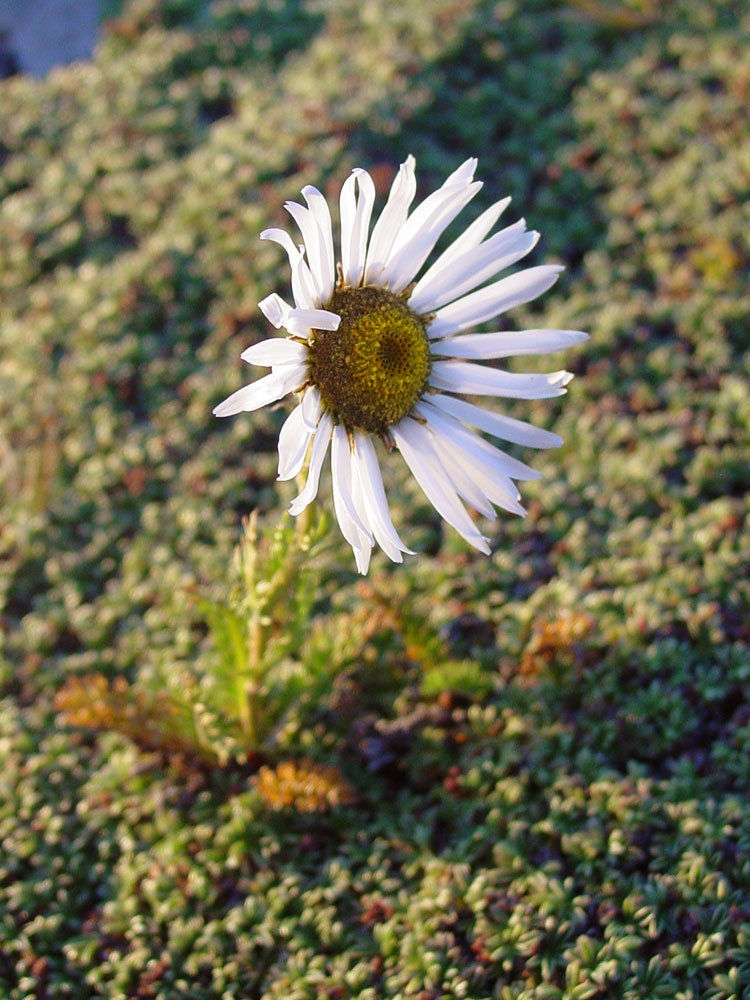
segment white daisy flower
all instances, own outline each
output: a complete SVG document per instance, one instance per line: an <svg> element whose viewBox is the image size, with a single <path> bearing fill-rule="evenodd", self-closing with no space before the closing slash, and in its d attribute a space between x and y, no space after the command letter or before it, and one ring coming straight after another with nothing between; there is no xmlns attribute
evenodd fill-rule
<svg viewBox="0 0 750 1000"><path fill-rule="evenodd" d="M492 520L498 507L524 515L515 480L538 478L538 472L491 444L472 428L506 441L535 448L560 446L562 440L555 434L462 400L461 394L529 399L563 395L571 373L517 374L476 363L486 360L558 351L587 339L581 331L550 329L472 333L466 331L538 296L555 284L561 265L534 266L497 279L495 275L522 259L536 244L540 234L527 230L523 219L488 236L510 201L509 197L487 208L414 282L443 232L482 187L474 178L476 159L467 160L409 214L416 190L415 161L411 156L400 166L385 207L369 233L376 190L367 171L355 169L340 194L341 259L336 265L331 218L325 197L311 185L301 191L307 205L286 203L304 241L299 247L283 229L267 229L260 237L280 243L289 256L294 307L274 293L258 304L269 321L289 335L260 342L240 355L248 363L271 368L271 373L232 394L213 411L219 417L255 410L294 392L300 401L282 426L279 438L279 480L290 480L308 464L305 486L289 507L297 516L316 498L323 463L330 445L334 508L342 533L352 547L359 572L366 574L375 542L396 563L408 552L391 521L374 441L378 437L388 450L397 447L430 502L470 545L489 554L489 542L473 521L461 500Z"/></svg>

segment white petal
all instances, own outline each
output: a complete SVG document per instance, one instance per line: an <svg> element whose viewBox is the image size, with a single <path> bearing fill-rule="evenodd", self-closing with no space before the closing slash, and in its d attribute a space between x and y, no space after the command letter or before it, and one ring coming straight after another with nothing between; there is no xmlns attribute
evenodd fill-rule
<svg viewBox="0 0 750 1000"><path fill-rule="evenodd" d="M369 525L369 514L364 499L361 483L355 469L352 454L351 458L352 488L352 500L356 511L363 523ZM356 564L359 572L364 575L368 572L373 545L363 538L358 550L354 551Z"/></svg>
<svg viewBox="0 0 750 1000"><path fill-rule="evenodd" d="M352 524L372 541L370 530L360 518L351 501L351 452L346 431L340 423L334 427L333 434L331 458L334 488L338 485L340 491L339 495L340 505L345 511Z"/></svg>
<svg viewBox="0 0 750 1000"><path fill-rule="evenodd" d="M363 545L362 547L354 552L356 565L358 570L361 575L366 575L368 571L373 547L372 545Z"/></svg>
<svg viewBox="0 0 750 1000"><path fill-rule="evenodd" d="M451 438L444 435L428 424L435 437L436 450L448 474L467 501L479 511L494 520L496 515L491 503L518 515L524 516L526 511L519 501L519 493L513 481L471 460L461 448ZM472 490L485 505L480 507L471 496ZM488 507L491 515L485 514Z"/></svg>
<svg viewBox="0 0 750 1000"><path fill-rule="evenodd" d="M494 204L484 212L442 253L426 273L424 279L430 279L442 270L465 252L480 244L496 223L505 209L510 204L511 198L507 197Z"/></svg>
<svg viewBox="0 0 750 1000"><path fill-rule="evenodd" d="M366 486L362 482L359 470L353 461L352 466L352 484L354 504L362 517L369 526L375 540L391 561L402 564L403 558L401 550L392 544L389 536L383 534L381 527L374 519L372 504L366 501Z"/></svg>
<svg viewBox="0 0 750 1000"><path fill-rule="evenodd" d="M372 550L372 546L366 546L354 552L356 565L359 573L362 575L366 575L368 571L369 567Z"/></svg>
<svg viewBox="0 0 750 1000"><path fill-rule="evenodd" d="M317 427L320 417L322 405L319 390L314 386L310 386L305 392L302 399L301 410L303 421L306 427L313 432Z"/></svg>
<svg viewBox="0 0 750 1000"><path fill-rule="evenodd" d="M524 421L488 411L466 401L442 394L431 394L427 393L423 398L466 423L495 436L515 444L536 448L558 447L563 443L562 438L551 432L534 426Z"/></svg>
<svg viewBox="0 0 750 1000"><path fill-rule="evenodd" d="M285 203L284 207L294 219L300 230L304 244L307 261L314 283L318 300L322 302L322 262L320 249L320 236L317 224L309 209L291 201Z"/></svg>
<svg viewBox="0 0 750 1000"><path fill-rule="evenodd" d="M289 234L284 230L277 228L270 228L260 232L260 239L274 242L281 246L286 252L290 262L298 256L302 255L303 251L296 245Z"/></svg>
<svg viewBox="0 0 750 1000"><path fill-rule="evenodd" d="M439 188L418 205L397 234L386 261L387 268L395 256L415 238L429 224L430 220L441 214L447 204L454 198L457 191L465 191L470 184L477 160L469 159L450 175Z"/></svg>
<svg viewBox="0 0 750 1000"><path fill-rule="evenodd" d="M292 309L277 293L272 293L258 303L260 309L272 325L278 329L284 325L288 316Z"/></svg>
<svg viewBox="0 0 750 1000"><path fill-rule="evenodd" d="M293 410L284 423L279 434L278 447L279 460L278 471L278 480L285 481L294 478L302 469L309 442L313 432L305 425L302 410L302 404Z"/></svg>
<svg viewBox="0 0 750 1000"><path fill-rule="evenodd" d="M369 435L362 432L354 432L355 445L353 453L353 468L360 482L370 527L378 543L392 561L402 562L401 552L413 553L403 544L392 523L375 449Z"/></svg>
<svg viewBox="0 0 750 1000"><path fill-rule="evenodd" d="M453 172L446 178L445 186L458 182L468 182L472 180L478 164L478 159L473 157L466 160Z"/></svg>
<svg viewBox="0 0 750 1000"><path fill-rule="evenodd" d="M258 409L280 398L304 381L307 369L303 366L285 366L285 370L267 375L252 384L242 387L213 409L213 414L218 417L224 417Z"/></svg>
<svg viewBox="0 0 750 1000"><path fill-rule="evenodd" d="M534 299L552 286L556 281L559 274L564 268L559 265L542 265L515 273L468 295L440 309L428 329L428 337L434 338L456 333L496 316L509 309Z"/></svg>
<svg viewBox="0 0 750 1000"><path fill-rule="evenodd" d="M433 355L440 355L448 357L472 359L497 359L513 356L547 354L570 347L587 339L589 335L580 331L535 329L517 332L501 332L470 334L432 341L431 348Z"/></svg>
<svg viewBox="0 0 750 1000"><path fill-rule="evenodd" d="M500 475L507 478L533 480L541 478L541 473L500 450L463 425L445 412L424 401L420 401L415 407L415 411L428 422L431 428L438 430L444 438L453 442L465 456L468 462L477 467L495 471ZM515 495L515 488L511 488L511 495Z"/></svg>
<svg viewBox="0 0 750 1000"><path fill-rule="evenodd" d="M352 479L351 454L345 429L340 424L334 427L331 454L332 476L334 507L342 534L352 547L360 572L366 572L373 543L372 534L356 509L353 496Z"/></svg>
<svg viewBox="0 0 750 1000"><path fill-rule="evenodd" d="M417 422L407 417L391 427L390 431L396 444L415 478L436 510L474 547L487 554L490 550L486 538L481 535L458 498L454 486L445 472L434 449L429 432Z"/></svg>
<svg viewBox="0 0 750 1000"><path fill-rule="evenodd" d="M324 309L312 308L292 308L275 292L259 302L259 307L268 320L277 328L285 327L289 332L306 336L311 329L322 329L333 330L337 329L340 323L340 317L336 314Z"/></svg>
<svg viewBox="0 0 750 1000"><path fill-rule="evenodd" d="M459 361L437 361L432 364L429 380L429 385L455 393L503 396L508 398L539 399L562 395L566 391L564 387L573 376L564 370L545 374L524 374L512 373L472 363Z"/></svg>
<svg viewBox="0 0 750 1000"><path fill-rule="evenodd" d="M292 288L295 304L298 308L313 309L321 305L316 285L309 268L304 259L304 254L302 250L296 247L288 233L283 230L274 228L262 231L259 237L263 240L270 240L279 244L287 253L291 269L291 276Z"/></svg>
<svg viewBox="0 0 750 1000"><path fill-rule="evenodd" d="M278 363L274 362L272 366L272 373L283 381L288 387L288 391L299 388L308 381L309 373L309 367L306 362L302 364L289 362Z"/></svg>
<svg viewBox="0 0 750 1000"><path fill-rule="evenodd" d="M315 285L317 301L324 304L330 300L334 285L334 271L333 246L330 213L324 198L314 187L306 187L302 192L308 203L308 209L294 202L285 202L285 207L297 223L304 241L308 265Z"/></svg>
<svg viewBox="0 0 750 1000"><path fill-rule="evenodd" d="M514 227L508 227L513 231L503 230L484 243L462 255L427 282L427 275L416 285L409 301L410 307L420 313L431 312L480 286L500 271L526 256L538 242L539 234L535 231L524 232L522 221Z"/></svg>
<svg viewBox="0 0 750 1000"><path fill-rule="evenodd" d="M258 343L246 349L240 356L243 361L260 366L268 367L279 364L302 363L308 359L309 349L304 345L292 340L278 337L269 339Z"/></svg>
<svg viewBox="0 0 750 1000"><path fill-rule="evenodd" d="M380 284L379 278L394 241L406 221L409 207L416 193L415 160L411 154L401 166L391 188L387 202L374 227L368 247L364 283L368 284L376 282Z"/></svg>
<svg viewBox="0 0 750 1000"><path fill-rule="evenodd" d="M341 319L339 315L330 311L321 309L298 309L290 310L285 323L287 330L291 333L307 337L312 329L323 330L337 330Z"/></svg>
<svg viewBox="0 0 750 1000"><path fill-rule="evenodd" d="M302 491L291 503L289 510L293 516L297 516L314 500L317 495L321 470L331 437L333 422L329 414L324 413L313 438L309 467L306 483Z"/></svg>
<svg viewBox="0 0 750 1000"><path fill-rule="evenodd" d="M434 444L442 466L457 492L466 502L490 521L496 520L497 515L495 510L488 498L477 483L477 478L473 469L467 467L453 452L450 447L450 442L442 441L439 434L432 433L433 429L426 425L431 432Z"/></svg>
<svg viewBox="0 0 750 1000"><path fill-rule="evenodd" d="M395 242L381 276L381 280L392 292L397 293L405 288L413 279L431 252L442 233L481 188L481 181L471 184L455 184L450 187L439 189L442 197L436 208L417 229L410 225L420 209L418 209L407 222Z"/></svg>
<svg viewBox="0 0 750 1000"><path fill-rule="evenodd" d="M314 186L308 185L302 189L302 194L317 223L320 234L321 289L322 303L329 302L334 290L335 280L335 265L331 215L326 199Z"/></svg>
<svg viewBox="0 0 750 1000"><path fill-rule="evenodd" d="M375 199L375 189L370 175L362 169L355 169L342 187L340 198L342 267L345 283L353 287L358 287L362 280L365 262L370 219ZM355 187L358 187L358 197L355 197Z"/></svg>
<svg viewBox="0 0 750 1000"><path fill-rule="evenodd" d="M505 227L486 240L467 241L463 239L472 232L476 223L472 226L445 251L425 273L415 287L412 295L421 295L422 290L442 276L455 273L456 265L468 259L472 259L481 254L495 250L499 253L504 251L508 243L515 240L526 231L525 219L520 219L516 222ZM440 288L445 283L441 279L437 284ZM477 222L482 221L484 216L480 216Z"/></svg>

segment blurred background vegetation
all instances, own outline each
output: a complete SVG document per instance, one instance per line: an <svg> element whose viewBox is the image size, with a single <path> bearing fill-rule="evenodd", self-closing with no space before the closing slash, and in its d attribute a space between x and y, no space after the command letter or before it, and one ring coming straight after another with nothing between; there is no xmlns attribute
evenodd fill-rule
<svg viewBox="0 0 750 1000"><path fill-rule="evenodd" d="M667 4L533 0L267 0L136 0L111 5L93 61L0 82L0 996L4 998L417 998L741 1000L750 991L750 529L750 336L748 283L750 16L744 3L681 0ZM485 185L472 212L511 193L510 221L522 215L544 235L535 258L566 263L563 281L514 321L589 330L592 340L562 362L578 375L565 401L520 402L511 411L562 434L563 450L534 457L543 480L525 485L528 519L498 518L491 559L474 554L442 524L394 455L385 474L397 525L420 556L396 569L377 556L370 578L356 590L350 550L320 563L302 652L279 651L279 682L296 691L264 763L235 753L210 706L215 646L201 602L222 600L233 583L241 517L255 507L272 522L291 496L275 479L275 443L284 408L217 422L210 409L245 379L239 351L269 334L255 303L288 280L279 248L257 242L261 228L285 223L282 202L312 182L334 197L352 166L369 167L383 196L401 159L412 152L423 193L471 154ZM165 697L204 706L192 756L148 735Z"/></svg>

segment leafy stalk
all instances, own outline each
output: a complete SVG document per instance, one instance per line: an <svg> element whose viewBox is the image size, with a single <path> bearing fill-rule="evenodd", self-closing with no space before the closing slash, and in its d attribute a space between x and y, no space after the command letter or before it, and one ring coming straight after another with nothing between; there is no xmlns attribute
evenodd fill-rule
<svg viewBox="0 0 750 1000"><path fill-rule="evenodd" d="M298 646L306 630L310 603L307 565L312 551L326 532L328 526L322 513L314 524L312 507L308 507L295 521L286 513L272 532L259 531L257 511L243 522L243 535L237 552L239 580L226 603L202 602L201 608L219 651L214 673L218 694L227 712L236 720L247 746L257 748L266 736L272 715L264 701L265 685L269 671L281 655Z"/></svg>

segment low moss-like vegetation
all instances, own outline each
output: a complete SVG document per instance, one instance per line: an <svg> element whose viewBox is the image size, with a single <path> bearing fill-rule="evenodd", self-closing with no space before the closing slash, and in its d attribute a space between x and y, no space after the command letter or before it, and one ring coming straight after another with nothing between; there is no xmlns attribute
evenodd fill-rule
<svg viewBox="0 0 750 1000"><path fill-rule="evenodd" d="M748 252L750 17L741 3L680 0L667 4L532 0L369 0L131 0L114 8L92 62L0 82L0 998L434 1000L741 1000L750 994L750 312ZM530 516L497 518L490 559L469 551L429 506L396 454L385 463L395 523L419 555L394 568L379 554L367 582L357 586L349 547L339 538L319 561L305 640L273 648L284 709L262 755L243 753L215 707L217 641L204 609L219 606L237 580L233 554L250 510L273 525L292 493L275 479L275 447L284 407L219 422L210 409L244 381L240 351L269 334L256 302L287 284L286 258L257 234L284 221L283 202L311 182L334 198L353 165L369 167L382 197L401 159L414 152L423 192L473 154L485 186L467 217L505 194L544 238L532 261L561 260L568 268L557 288L513 320L589 331L592 339L560 362L577 374L564 401L520 402L508 412L560 432L563 449L533 457L543 479L523 485ZM179 703L188 706L193 743L164 740L163 722Z"/></svg>

